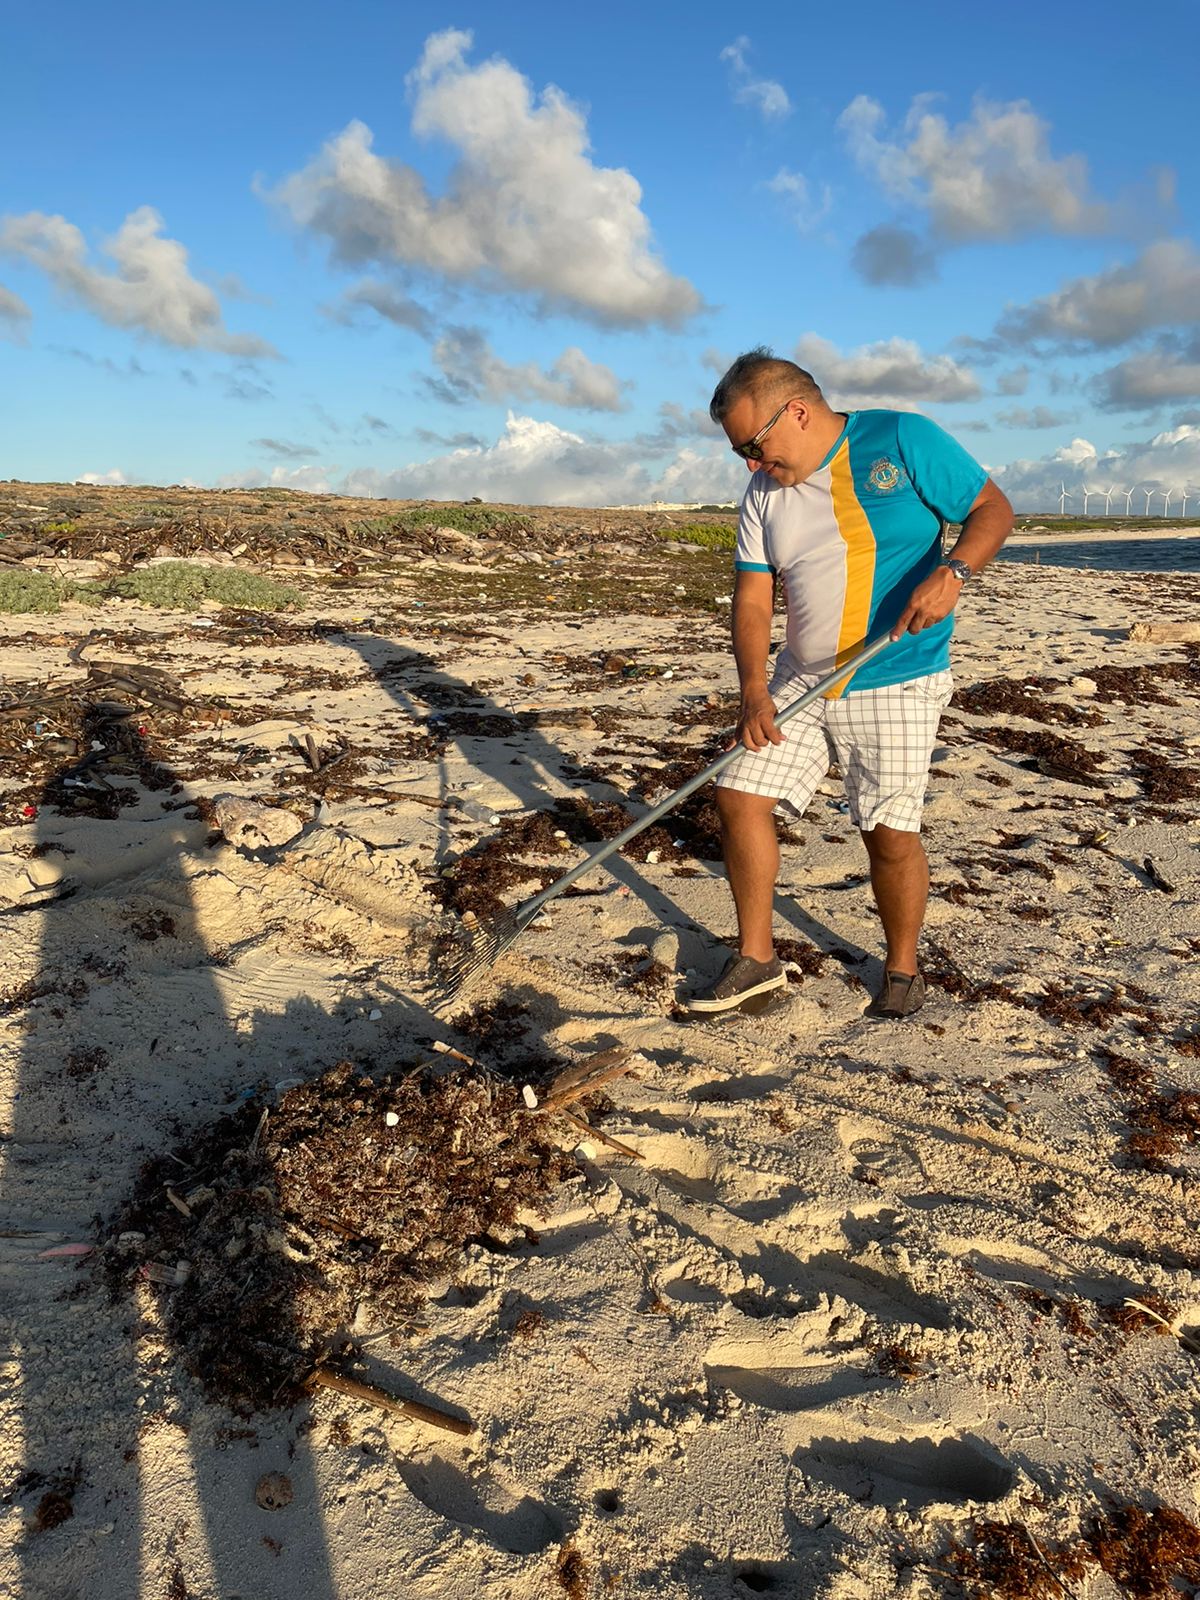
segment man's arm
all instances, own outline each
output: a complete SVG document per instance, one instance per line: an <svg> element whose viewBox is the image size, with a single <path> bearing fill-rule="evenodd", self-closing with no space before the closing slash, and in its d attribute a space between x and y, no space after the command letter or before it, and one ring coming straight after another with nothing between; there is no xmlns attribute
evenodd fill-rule
<svg viewBox="0 0 1200 1600"><path fill-rule="evenodd" d="M734 743L740 742L750 751L759 751L768 743L777 744L784 742L785 736L775 725L775 706L768 691L767 663L770 649L775 577L771 572L739 570L736 574L732 608L733 649L741 687L741 703Z"/></svg>
<svg viewBox="0 0 1200 1600"><path fill-rule="evenodd" d="M968 513L950 556L966 563L976 575L999 551L1012 529L1013 515L1011 504L990 478L984 485ZM954 608L964 585L943 563L914 590L905 609L892 630L891 637L896 641L906 632L915 634L943 620Z"/></svg>

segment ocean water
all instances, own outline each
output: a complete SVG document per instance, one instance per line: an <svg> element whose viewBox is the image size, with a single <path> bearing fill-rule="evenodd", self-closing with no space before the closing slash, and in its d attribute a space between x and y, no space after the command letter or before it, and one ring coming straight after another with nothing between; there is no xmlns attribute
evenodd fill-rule
<svg viewBox="0 0 1200 1600"><path fill-rule="evenodd" d="M1200 572L1200 536L1188 536L1177 539L1155 538L1104 539L1082 542L1069 542L1051 537L1046 540L1007 546L996 559L1003 561L1032 563L1069 568L1093 568L1106 571L1135 571L1142 572L1175 571Z"/></svg>

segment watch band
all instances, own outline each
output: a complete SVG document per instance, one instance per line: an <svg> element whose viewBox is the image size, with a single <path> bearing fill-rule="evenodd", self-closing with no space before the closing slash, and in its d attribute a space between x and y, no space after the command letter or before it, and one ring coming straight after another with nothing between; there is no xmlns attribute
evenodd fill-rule
<svg viewBox="0 0 1200 1600"><path fill-rule="evenodd" d="M964 584L973 576L971 566L959 559L950 558L944 563L955 577Z"/></svg>

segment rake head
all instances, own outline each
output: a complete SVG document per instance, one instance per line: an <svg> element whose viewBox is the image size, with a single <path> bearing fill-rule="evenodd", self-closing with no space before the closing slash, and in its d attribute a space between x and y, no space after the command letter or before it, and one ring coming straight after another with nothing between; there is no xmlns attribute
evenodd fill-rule
<svg viewBox="0 0 1200 1600"><path fill-rule="evenodd" d="M464 918L458 929L444 939L435 954L435 987L429 1003L430 1009L438 1014L461 997L468 988L499 959L537 915L535 911L522 916L520 909L496 916L485 923Z"/></svg>

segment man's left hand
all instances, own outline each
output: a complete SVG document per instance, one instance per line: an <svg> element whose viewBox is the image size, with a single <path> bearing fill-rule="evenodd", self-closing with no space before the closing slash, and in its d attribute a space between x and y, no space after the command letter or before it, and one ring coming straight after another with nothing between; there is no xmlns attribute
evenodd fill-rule
<svg viewBox="0 0 1200 1600"><path fill-rule="evenodd" d="M914 590L905 609L891 631L891 640L896 641L905 633L917 634L923 630L940 622L952 612L964 585L946 566L940 566Z"/></svg>

